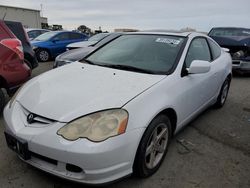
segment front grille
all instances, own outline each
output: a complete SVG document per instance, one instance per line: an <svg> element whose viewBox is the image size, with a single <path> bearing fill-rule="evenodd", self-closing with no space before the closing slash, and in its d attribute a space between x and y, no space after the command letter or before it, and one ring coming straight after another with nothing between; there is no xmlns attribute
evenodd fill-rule
<svg viewBox="0 0 250 188"><path fill-rule="evenodd" d="M240 63L240 61L233 61L232 63L236 65L239 65Z"/></svg>
<svg viewBox="0 0 250 188"><path fill-rule="evenodd" d="M56 122L55 120L41 116L34 113L33 113L22 106L21 105L22 113L21 111L23 119L23 120L27 126L34 127L42 127L47 126ZM28 122L28 117L31 113L33 115L33 119L32 122Z"/></svg>

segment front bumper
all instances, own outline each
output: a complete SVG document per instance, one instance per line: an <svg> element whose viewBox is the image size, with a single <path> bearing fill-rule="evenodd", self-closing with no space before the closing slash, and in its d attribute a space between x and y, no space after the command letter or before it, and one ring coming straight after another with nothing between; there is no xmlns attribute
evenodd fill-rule
<svg viewBox="0 0 250 188"><path fill-rule="evenodd" d="M5 128L5 132L27 143L30 154L30 158L24 161L40 169L52 174L66 179L89 184L101 184L111 182L126 176L132 173L133 162L139 142L144 130L142 129L137 129L129 131L121 135L107 139L106 141L95 143L85 139L79 139L75 141L68 141L57 135L57 130L66 124L65 123L57 122L53 122L48 125L40 125L37 123L32 124L32 127L27 124L25 113L22 112L22 107L17 101L11 109L7 105L4 111Z"/></svg>
<svg viewBox="0 0 250 188"><path fill-rule="evenodd" d="M250 60L246 61L247 60L232 60L232 67L234 71L246 72L250 72Z"/></svg>

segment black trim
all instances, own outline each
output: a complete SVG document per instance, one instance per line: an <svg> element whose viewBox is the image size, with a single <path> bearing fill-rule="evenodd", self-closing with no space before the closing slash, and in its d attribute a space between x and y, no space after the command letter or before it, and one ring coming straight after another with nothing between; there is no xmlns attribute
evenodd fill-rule
<svg viewBox="0 0 250 188"><path fill-rule="evenodd" d="M52 164L57 165L58 161L47 157L41 155L33 152L31 150L30 152L31 156L32 156L39 159L47 162Z"/></svg>

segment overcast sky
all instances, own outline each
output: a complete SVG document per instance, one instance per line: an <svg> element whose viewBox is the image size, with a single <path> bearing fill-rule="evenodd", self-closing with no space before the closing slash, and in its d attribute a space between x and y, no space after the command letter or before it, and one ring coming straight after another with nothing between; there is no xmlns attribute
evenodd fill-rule
<svg viewBox="0 0 250 188"><path fill-rule="evenodd" d="M97 29L100 25L103 30L113 31L114 28L132 28L144 30L153 29L180 29L186 27L191 27L201 31L209 31L211 27L218 26L237 26L250 28L250 13L249 9L250 5L250 0L178 0L0 0L0 4L14 6L36 9L41 9L41 3L43 6L43 16L48 17L49 24L62 24L65 29L72 29L76 28L80 25L85 25L93 29Z"/></svg>

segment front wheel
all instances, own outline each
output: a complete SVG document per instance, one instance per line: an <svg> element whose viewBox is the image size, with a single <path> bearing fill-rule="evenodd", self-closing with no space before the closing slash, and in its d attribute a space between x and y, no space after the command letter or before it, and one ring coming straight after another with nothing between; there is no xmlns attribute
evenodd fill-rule
<svg viewBox="0 0 250 188"><path fill-rule="evenodd" d="M36 53L37 58L39 62L45 62L49 61L50 57L50 56L49 52L45 49L38 49Z"/></svg>
<svg viewBox="0 0 250 188"><path fill-rule="evenodd" d="M164 115L159 115L152 121L146 130L142 138L139 146L137 152L135 160L133 169L136 176L143 178L147 177L153 174L157 171L161 164L167 152L167 150L171 137L172 133L171 132L171 123L168 117Z"/></svg>
<svg viewBox="0 0 250 188"><path fill-rule="evenodd" d="M230 85L230 80L228 77L224 82L221 88L220 93L215 104L216 109L217 108L221 108L225 103L227 98Z"/></svg>

